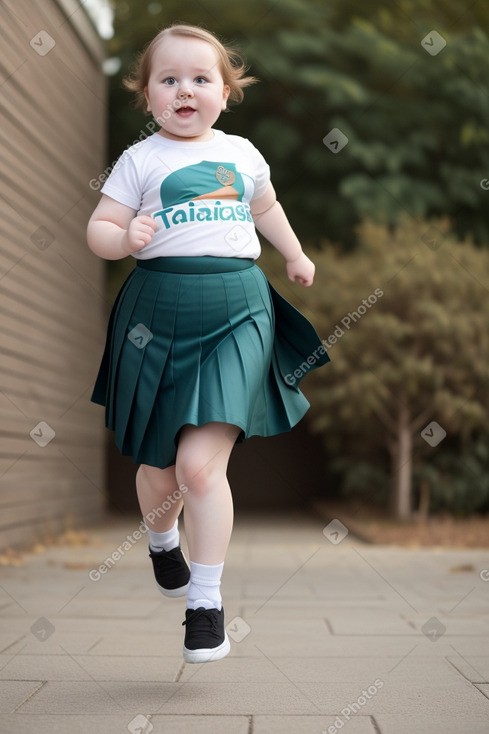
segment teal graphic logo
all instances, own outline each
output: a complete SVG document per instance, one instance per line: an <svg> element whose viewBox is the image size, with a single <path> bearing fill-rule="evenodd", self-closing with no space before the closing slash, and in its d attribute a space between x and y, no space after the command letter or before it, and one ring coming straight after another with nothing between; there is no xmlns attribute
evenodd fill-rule
<svg viewBox="0 0 489 734"><path fill-rule="evenodd" d="M243 202L245 187L243 177L234 164L229 162L202 161L197 164L185 167L173 172L164 179L160 187L162 210L152 213L153 218L160 219L165 229L188 222L220 221L253 222L249 205Z"/></svg>
<svg viewBox="0 0 489 734"><path fill-rule="evenodd" d="M244 184L243 179L233 163L219 163L207 161L202 161L197 164L185 167L173 172L164 179L160 188L160 197L163 208L180 205L192 200L205 199L233 199L241 202L244 191Z"/></svg>

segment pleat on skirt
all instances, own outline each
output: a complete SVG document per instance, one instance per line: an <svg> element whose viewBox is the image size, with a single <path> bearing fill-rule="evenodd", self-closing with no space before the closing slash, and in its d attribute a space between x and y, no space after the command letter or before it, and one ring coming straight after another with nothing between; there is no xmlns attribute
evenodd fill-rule
<svg viewBox="0 0 489 734"><path fill-rule="evenodd" d="M121 454L131 456L134 462L165 468L175 463L180 429L187 424L198 426L217 421L241 427L240 440L253 436L270 436L288 431L299 422L310 406L298 386L304 375L329 361L325 348L311 323L271 287L262 271L252 260L208 257L174 257L139 261L123 285L114 305L109 321L105 349L91 400L105 407L106 426L115 432L115 442Z"/></svg>

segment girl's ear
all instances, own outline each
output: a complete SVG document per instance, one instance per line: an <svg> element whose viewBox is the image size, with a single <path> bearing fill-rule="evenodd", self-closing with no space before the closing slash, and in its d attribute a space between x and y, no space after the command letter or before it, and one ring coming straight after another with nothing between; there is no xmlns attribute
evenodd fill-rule
<svg viewBox="0 0 489 734"><path fill-rule="evenodd" d="M143 92L144 90L144 95L147 103L146 112L151 112L151 110L148 93L148 88L149 87L145 86Z"/></svg>
<svg viewBox="0 0 489 734"><path fill-rule="evenodd" d="M223 111L226 110L227 105L227 101L231 90L229 85L224 85L223 88L223 97L222 108L221 108Z"/></svg>

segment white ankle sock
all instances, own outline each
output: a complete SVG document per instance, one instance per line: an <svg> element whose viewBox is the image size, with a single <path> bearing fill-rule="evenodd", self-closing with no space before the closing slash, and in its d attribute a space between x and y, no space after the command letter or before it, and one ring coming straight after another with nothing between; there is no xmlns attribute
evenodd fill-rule
<svg viewBox="0 0 489 734"><path fill-rule="evenodd" d="M157 552L163 550L168 551L177 547L179 543L178 518L173 527L168 531L160 533L155 532L148 528L145 522L149 539L150 549Z"/></svg>
<svg viewBox="0 0 489 734"><path fill-rule="evenodd" d="M207 609L216 608L219 610L222 608L222 600L220 592L220 587L221 579L224 563L216 565L206 565L195 563L191 561L190 564L191 574L189 587L187 593L187 608L192 609L196 609L200 607Z"/></svg>

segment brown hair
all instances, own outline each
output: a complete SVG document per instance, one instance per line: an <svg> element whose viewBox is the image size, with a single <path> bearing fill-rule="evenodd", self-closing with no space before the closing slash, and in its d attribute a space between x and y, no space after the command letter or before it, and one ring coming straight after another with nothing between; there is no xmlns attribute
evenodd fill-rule
<svg viewBox="0 0 489 734"><path fill-rule="evenodd" d="M208 42L215 48L218 54L221 74L225 85L230 87L228 102L238 104L242 101L244 96L243 89L259 80L252 76L244 76L247 68L241 54L234 49L220 42L218 38L211 32L196 26L185 24L175 24L160 31L138 56L133 69L123 80L123 84L128 90L136 93L135 106L145 110L146 104L144 90L147 85L151 71L152 59L156 48L165 37L172 35L192 37Z"/></svg>

